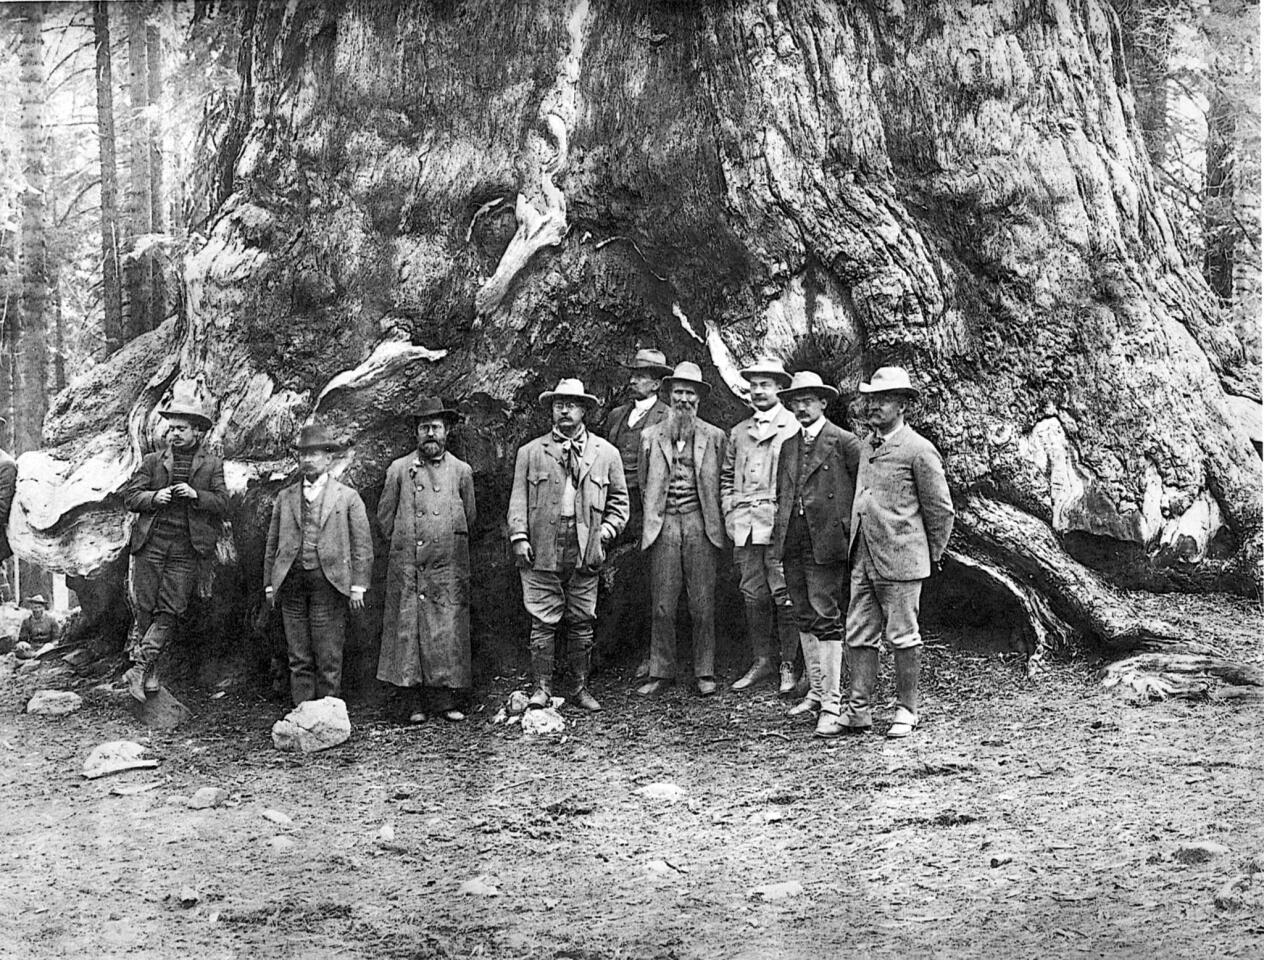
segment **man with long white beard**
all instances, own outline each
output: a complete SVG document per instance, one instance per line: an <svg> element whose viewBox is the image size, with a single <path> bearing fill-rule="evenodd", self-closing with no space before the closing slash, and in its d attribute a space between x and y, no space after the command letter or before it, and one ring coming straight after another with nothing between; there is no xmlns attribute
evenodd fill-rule
<svg viewBox="0 0 1264 960"><path fill-rule="evenodd" d="M644 511L642 549L649 552L652 607L652 633L649 681L636 690L642 696L655 695L674 680L676 673L676 619L682 585L688 598L693 632L694 676L698 693L705 697L715 693L714 664L715 647L714 602L717 556L727 543L720 501L719 477L727 441L725 431L696 417L699 403L710 389L696 363L681 362L667 381L672 403L666 420L643 431L639 467Z"/></svg>

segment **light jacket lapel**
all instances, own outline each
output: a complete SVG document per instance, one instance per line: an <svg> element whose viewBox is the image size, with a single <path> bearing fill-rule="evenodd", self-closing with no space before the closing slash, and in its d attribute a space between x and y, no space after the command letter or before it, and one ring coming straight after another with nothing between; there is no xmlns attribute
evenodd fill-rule
<svg viewBox="0 0 1264 960"><path fill-rule="evenodd" d="M335 481L331 478L326 480L324 489L321 494L319 508L318 527L322 529L329 517L333 509L337 495L334 485Z"/></svg>
<svg viewBox="0 0 1264 960"><path fill-rule="evenodd" d="M301 506L302 490L302 481L301 476L298 481L282 490L280 496L284 501L284 509L288 512L296 527L301 530L302 524Z"/></svg>
<svg viewBox="0 0 1264 960"><path fill-rule="evenodd" d="M693 459L695 478L700 482L708 443L707 438L701 430L695 429L693 444Z"/></svg>
<svg viewBox="0 0 1264 960"><path fill-rule="evenodd" d="M596 458L596 445L593 441L592 434L585 430L585 440L584 449L582 454L579 475L579 483L581 484L589 472Z"/></svg>

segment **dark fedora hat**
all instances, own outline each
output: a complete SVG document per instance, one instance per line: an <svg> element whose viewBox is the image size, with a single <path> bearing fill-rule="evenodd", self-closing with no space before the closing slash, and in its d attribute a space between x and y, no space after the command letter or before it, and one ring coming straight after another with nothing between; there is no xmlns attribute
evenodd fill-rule
<svg viewBox="0 0 1264 960"><path fill-rule="evenodd" d="M672 368L667 364L665 355L661 351L651 348L644 348L637 351L632 361L626 365L629 369L642 371L650 375L661 378L671 374Z"/></svg>
<svg viewBox="0 0 1264 960"><path fill-rule="evenodd" d="M446 419L451 425L463 421L463 415L457 410L446 406L441 398L430 396L419 398L411 412L415 422L436 417Z"/></svg>
<svg viewBox="0 0 1264 960"><path fill-rule="evenodd" d="M310 423L302 426L299 438L295 445L298 450L314 449L332 452L336 452L346 449L349 445L344 439L334 436L324 424L316 423Z"/></svg>

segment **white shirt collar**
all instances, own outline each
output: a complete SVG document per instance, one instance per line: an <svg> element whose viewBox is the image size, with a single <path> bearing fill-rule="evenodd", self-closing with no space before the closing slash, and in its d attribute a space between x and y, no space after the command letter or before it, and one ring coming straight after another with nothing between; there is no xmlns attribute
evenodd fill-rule
<svg viewBox="0 0 1264 960"><path fill-rule="evenodd" d="M646 416L659 398L655 395L651 395L650 397L635 401L632 409L629 414L627 422L628 426L633 426Z"/></svg>
<svg viewBox="0 0 1264 960"><path fill-rule="evenodd" d="M757 423L766 424L772 421L783 410L783 406L779 402L772 407L764 411L755 410L753 416Z"/></svg>
<svg viewBox="0 0 1264 960"><path fill-rule="evenodd" d="M906 422L901 424L888 433L882 434L884 433L879 432L879 436L884 442L890 439L907 426Z"/></svg>
<svg viewBox="0 0 1264 960"><path fill-rule="evenodd" d="M305 478L303 480L303 493L304 497L309 503L318 499L325 488L327 484L329 475L327 473L322 475L314 481L310 481Z"/></svg>
<svg viewBox="0 0 1264 960"><path fill-rule="evenodd" d="M823 416L814 421L814 423L807 427L803 428L803 434L814 441L818 437L826 422L827 418Z"/></svg>

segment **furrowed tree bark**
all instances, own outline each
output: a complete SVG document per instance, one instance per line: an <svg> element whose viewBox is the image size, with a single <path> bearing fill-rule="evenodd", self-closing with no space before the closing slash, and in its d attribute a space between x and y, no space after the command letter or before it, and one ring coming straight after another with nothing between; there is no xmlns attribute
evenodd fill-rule
<svg viewBox="0 0 1264 960"><path fill-rule="evenodd" d="M153 328L153 292L150 263L145 252L145 238L151 231L152 206L150 171L149 123L147 118L148 94L146 24L147 0L126 5L129 108L126 119L128 182L125 198L126 231L125 240L126 255L123 262L127 301L127 339L133 339Z"/></svg>
<svg viewBox="0 0 1264 960"><path fill-rule="evenodd" d="M374 506L386 465L413 444L407 412L418 394L456 399L468 417L453 446L475 469L480 521L471 541L478 662L502 670L516 661L526 630L502 526L516 446L548 426L536 397L563 375L580 375L609 408L626 378L618 364L642 345L701 363L714 387L701 415L727 428L745 415L741 365L768 351L841 384L846 395L879 364L906 364L926 389L913 421L942 450L961 515L949 576L970 577L1025 621L1029 650L1050 650L1087 636L1107 650L1234 652L1235 634L1209 636L1158 594L1240 611L1213 591L1260 596L1260 461L1228 398L1259 408L1259 378L1199 272L1186 266L1155 193L1127 77L1118 21L1105 2L871 3L599 4L576 0L399 7L349 0L245 12L241 99L219 163L227 193L205 246L186 260L187 312L96 374L110 409L86 410L94 389L74 385L59 399L38 464L51 506L25 501L16 546L89 574L120 554L126 523L113 495L158 426L154 408L171 389L207 397L238 505L231 536L250 594L235 607L239 633L257 600L262 519L291 465L287 448L299 424L313 415L358 438L336 469ZM376 651L372 616L350 659L370 675ZM86 437L95 438L95 490L86 484Z"/></svg>
<svg viewBox="0 0 1264 960"><path fill-rule="evenodd" d="M109 22L109 3L105 0L95 0L92 6L96 58L95 64L100 172L103 323L104 352L107 357L116 352L125 340L122 309L122 295L120 279L119 216L113 86Z"/></svg>
<svg viewBox="0 0 1264 960"><path fill-rule="evenodd" d="M163 158L163 121L162 116L163 90L162 43L160 21L156 20L146 24L147 125L150 213L149 231L155 235L165 234L166 228ZM151 297L149 328L155 328L166 317L166 283L162 258L154 257L149 261Z"/></svg>

